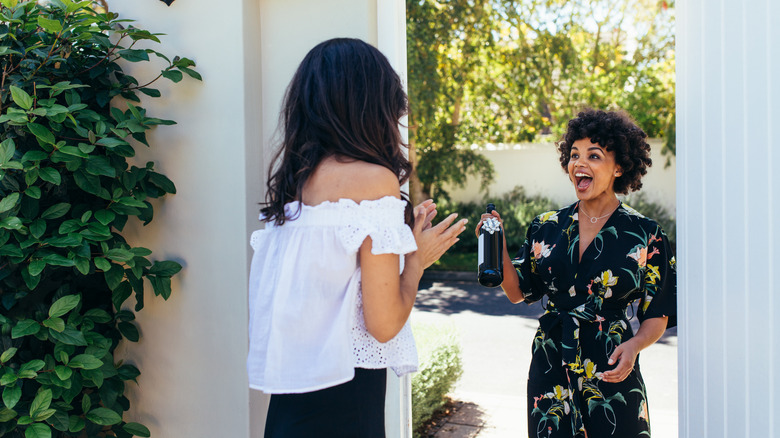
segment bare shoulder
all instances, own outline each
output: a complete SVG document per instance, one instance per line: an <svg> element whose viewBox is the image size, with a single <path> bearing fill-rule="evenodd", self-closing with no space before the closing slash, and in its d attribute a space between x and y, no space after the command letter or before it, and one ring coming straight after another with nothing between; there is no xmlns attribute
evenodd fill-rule
<svg viewBox="0 0 780 438"><path fill-rule="evenodd" d="M327 160L320 165L304 188L304 203L312 205L325 201L335 201L346 198L358 201L377 199L387 196L392 196L400 198L400 186L397 176L389 169L381 165L360 161L352 161L342 162L335 160Z"/></svg>

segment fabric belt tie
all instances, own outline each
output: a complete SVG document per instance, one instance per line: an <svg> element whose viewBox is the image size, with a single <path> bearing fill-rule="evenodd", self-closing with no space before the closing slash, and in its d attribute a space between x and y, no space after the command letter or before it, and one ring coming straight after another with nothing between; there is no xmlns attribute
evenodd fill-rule
<svg viewBox="0 0 780 438"><path fill-rule="evenodd" d="M568 382L568 395L571 402L578 407L576 415L572 416L573 431L579 431L584 429L583 421L580 412L582 412L582 405L579 391L574 391L578 375L585 374L581 354L582 354L579 335L581 322L595 322L608 324L614 321L627 319L626 309L602 309L597 312L593 309L583 305L576 308L567 310L558 308L551 300L547 306L547 310L539 319L541 329L548 337L552 330L561 325L562 330L561 339L562 349L561 354Z"/></svg>

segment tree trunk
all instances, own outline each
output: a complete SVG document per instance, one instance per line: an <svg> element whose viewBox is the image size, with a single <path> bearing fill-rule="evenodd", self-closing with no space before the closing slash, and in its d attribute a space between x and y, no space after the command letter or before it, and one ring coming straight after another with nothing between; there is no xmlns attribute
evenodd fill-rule
<svg viewBox="0 0 780 438"><path fill-rule="evenodd" d="M409 193L410 199L413 205L416 205L428 198L424 192L423 188L416 171L417 161L416 145L414 143L413 138L411 135L408 142L409 155L409 159L414 167L409 178Z"/></svg>

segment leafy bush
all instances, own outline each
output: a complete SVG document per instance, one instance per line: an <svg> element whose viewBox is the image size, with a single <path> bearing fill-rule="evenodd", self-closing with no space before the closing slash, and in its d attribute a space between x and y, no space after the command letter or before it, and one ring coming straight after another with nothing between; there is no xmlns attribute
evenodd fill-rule
<svg viewBox="0 0 780 438"><path fill-rule="evenodd" d="M469 219L469 229L460 235L460 240L448 251L458 253L476 253L478 246L478 241L473 229L479 221L480 217L486 210L486 204L491 203L495 204L497 210L501 215L506 233L507 245L510 250L519 248L525 240L526 230L536 216L546 211L561 208L550 199L539 196L528 196L523 188L518 186L511 191L496 199L487 199L480 203L454 203L445 201L437 203L438 216L443 218L453 212L459 213L459 218L465 217Z"/></svg>
<svg viewBox="0 0 780 438"><path fill-rule="evenodd" d="M463 372L460 346L453 326L449 325L415 324L413 330L420 359L420 370L412 376L412 430L418 430L422 424L430 418L434 412L446 404L445 396L451 391Z"/></svg>
<svg viewBox="0 0 780 438"><path fill-rule="evenodd" d="M504 222L504 227L510 255L515 256L512 251L516 251L525 240L527 228L535 217L544 212L558 209L562 207L551 200L542 196L528 196L522 187L518 186L498 199L487 199L481 203L468 203L450 202L445 200L437 202L438 217L445 217L454 212L469 219L469 228L459 236L461 240L454 245L442 259L442 263L437 264L432 268L443 270L451 269L448 260L459 270L467 262L471 267L471 259L466 260L453 254L474 254L472 269L476 270L476 254L478 242L473 230L485 210L487 203L494 203ZM661 205L647 200L642 194L634 194L626 197L625 203L644 215L657 221L668 235L673 248L676 244L676 223L674 217Z"/></svg>
<svg viewBox="0 0 780 438"><path fill-rule="evenodd" d="M175 261L150 261L151 250L129 245L120 234L131 216L147 223L154 217L151 200L176 191L170 179L155 171L151 161L141 168L127 162L136 153L130 141L147 145L146 132L156 125L169 125L175 122L148 116L136 93L158 98L161 92L148 86L157 79L142 84L124 71L118 62L144 62L154 55L168 64L159 75L177 83L185 74L200 79L191 60L176 57L172 60L153 50L133 48L138 43L159 43L158 35L131 26L111 13L99 13L90 9L91 1L52 0L47 2L0 0L0 65L3 71L0 86L0 353L0 383L3 403L0 412L0 435L12 437L59 437L150 436L147 427L121 420L130 403L124 395L126 381L135 381L141 372L133 365L114 363L113 353L122 338L135 343L140 339L134 312L122 306L134 294L136 311L143 309L145 281L151 284L154 294L167 299L171 292L171 279L182 267Z"/></svg>

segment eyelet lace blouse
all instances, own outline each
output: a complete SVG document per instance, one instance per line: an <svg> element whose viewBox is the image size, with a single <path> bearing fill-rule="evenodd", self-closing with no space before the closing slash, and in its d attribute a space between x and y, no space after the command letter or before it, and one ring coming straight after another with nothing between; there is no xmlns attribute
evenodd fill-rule
<svg viewBox="0 0 780 438"><path fill-rule="evenodd" d="M412 231L404 222L405 201L388 196L377 200L368 200L358 203L349 199L309 206L295 201L285 206L289 218L294 216L300 205L300 216L279 226L270 224L252 234L251 243L254 250L249 281L249 351L247 364L250 387L269 393L297 393L313 391L337 385L352 380L355 367L374 369L390 367L400 376L417 370L417 352L408 320L394 339L382 344L367 332L363 315L358 250L368 235L372 238L372 254L406 254L417 249ZM400 256L402 272L404 259Z"/></svg>

